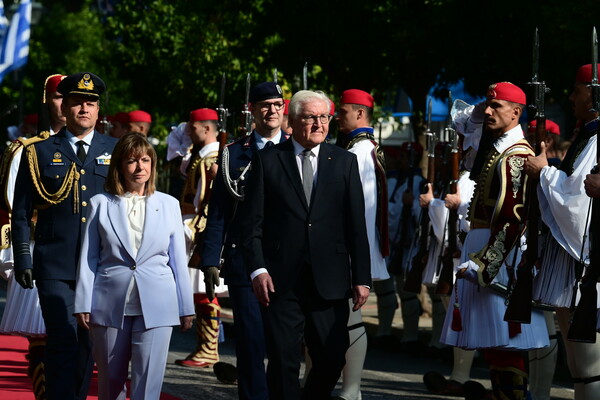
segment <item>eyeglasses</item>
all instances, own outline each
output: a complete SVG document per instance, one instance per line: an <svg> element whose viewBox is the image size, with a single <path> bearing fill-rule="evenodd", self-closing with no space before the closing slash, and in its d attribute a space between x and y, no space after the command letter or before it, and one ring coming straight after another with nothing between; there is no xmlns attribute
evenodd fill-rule
<svg viewBox="0 0 600 400"><path fill-rule="evenodd" d="M285 104L284 102L277 102L269 103L267 102L257 103L258 108L262 111L269 111L273 105L276 111L280 111L284 108Z"/></svg>
<svg viewBox="0 0 600 400"><path fill-rule="evenodd" d="M332 116L328 114L325 114L317 116L313 115L304 116L300 118L305 122L306 125L312 125L316 123L318 121L322 124L326 124L331 121Z"/></svg>

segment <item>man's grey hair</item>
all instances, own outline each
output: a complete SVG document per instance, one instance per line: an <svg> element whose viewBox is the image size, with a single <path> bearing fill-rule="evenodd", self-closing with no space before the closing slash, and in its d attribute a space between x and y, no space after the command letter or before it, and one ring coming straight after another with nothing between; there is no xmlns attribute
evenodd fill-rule
<svg viewBox="0 0 600 400"><path fill-rule="evenodd" d="M317 91L301 90L294 94L290 102L289 107L289 118L295 118L301 111L303 104L308 102L315 101L320 101L327 105L327 106L330 111L330 100L326 94L321 91Z"/></svg>

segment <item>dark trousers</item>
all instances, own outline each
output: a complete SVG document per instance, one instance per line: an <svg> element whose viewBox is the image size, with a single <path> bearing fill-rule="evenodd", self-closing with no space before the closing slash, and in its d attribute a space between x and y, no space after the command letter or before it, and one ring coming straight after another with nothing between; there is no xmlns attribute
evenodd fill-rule
<svg viewBox="0 0 600 400"><path fill-rule="evenodd" d="M229 285L228 287L234 315L234 323L236 338L237 373L238 383L238 397L242 400L268 400L268 392L264 360L266 353L264 332L259 304L250 286Z"/></svg>
<svg viewBox="0 0 600 400"><path fill-rule="evenodd" d="M88 331L78 326L73 315L74 309L75 281L67 280L36 280L42 313L47 333L47 341L45 357L46 394L47 400L86 400L93 368L93 362L91 350L91 343Z"/></svg>
<svg viewBox="0 0 600 400"><path fill-rule="evenodd" d="M266 334L268 359L267 380L269 387L269 395L271 399L306 399L314 400L329 399L345 364L345 354L349 345L347 326L349 312L347 299L325 300L318 294L308 265L305 265L294 289L286 293L280 293L272 297L268 307L261 307ZM301 360L301 345L304 339L313 364L301 395L298 379Z"/></svg>

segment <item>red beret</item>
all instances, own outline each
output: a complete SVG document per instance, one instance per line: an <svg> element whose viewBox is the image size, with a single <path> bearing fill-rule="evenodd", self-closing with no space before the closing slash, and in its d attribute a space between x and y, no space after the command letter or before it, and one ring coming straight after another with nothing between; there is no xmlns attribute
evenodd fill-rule
<svg viewBox="0 0 600 400"><path fill-rule="evenodd" d="M415 151L421 156L423 152L423 147L417 142L405 142L400 146L400 151L403 152L407 153L409 151L409 147L413 150Z"/></svg>
<svg viewBox="0 0 600 400"><path fill-rule="evenodd" d="M289 106L290 100L287 100L285 99L283 100L285 105L284 108L284 115L289 115Z"/></svg>
<svg viewBox="0 0 600 400"><path fill-rule="evenodd" d="M545 120L546 131L560 136L560 130L559 125L554 122L550 120ZM532 133L535 132L537 125L537 120L533 119L529 124L528 132Z"/></svg>
<svg viewBox="0 0 600 400"><path fill-rule="evenodd" d="M142 122L151 123L152 119L150 114L144 111L140 110L137 110L129 112L129 122Z"/></svg>
<svg viewBox="0 0 600 400"><path fill-rule="evenodd" d="M330 115L332 115L332 117L335 113L335 105L333 101L332 100L328 100L330 101Z"/></svg>
<svg viewBox="0 0 600 400"><path fill-rule="evenodd" d="M123 112L119 112L113 116L113 121L118 122L122 124L127 124L130 122L130 118L129 113Z"/></svg>
<svg viewBox="0 0 600 400"><path fill-rule="evenodd" d="M25 115L24 118L23 123L26 124L37 126L38 122L38 114L27 114L29 115Z"/></svg>
<svg viewBox="0 0 600 400"><path fill-rule="evenodd" d="M364 91L357 89L350 89L343 92L341 97L340 104L354 104L366 106L372 108L374 104L374 100L372 96L368 93Z"/></svg>
<svg viewBox="0 0 600 400"><path fill-rule="evenodd" d="M490 99L504 100L524 105L527 104L526 100L526 96L522 89L513 84L509 82L499 82L489 86L486 97Z"/></svg>
<svg viewBox="0 0 600 400"><path fill-rule="evenodd" d="M577 70L576 77L576 82L589 83L591 83L592 79L592 66L591 64L587 64L582 66ZM600 77L600 63L598 66L599 75Z"/></svg>
<svg viewBox="0 0 600 400"><path fill-rule="evenodd" d="M207 108L200 108L202 109L197 109L190 112L190 122L203 121L217 121L219 120L217 112L215 110Z"/></svg>

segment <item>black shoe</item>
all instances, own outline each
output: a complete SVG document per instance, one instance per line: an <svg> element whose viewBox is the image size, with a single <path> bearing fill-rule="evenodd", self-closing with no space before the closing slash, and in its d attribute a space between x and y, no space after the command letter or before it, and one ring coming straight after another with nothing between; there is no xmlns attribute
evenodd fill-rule
<svg viewBox="0 0 600 400"><path fill-rule="evenodd" d="M237 384L237 371L236 367L230 364L223 362L218 362L213 365L213 369L216 376L219 381L226 384Z"/></svg>
<svg viewBox="0 0 600 400"><path fill-rule="evenodd" d="M464 394L463 384L460 383L454 380L449 380L439 373L434 371L431 371L426 373L423 377L423 381L427 388L431 393L452 396L462 397Z"/></svg>
<svg viewBox="0 0 600 400"><path fill-rule="evenodd" d="M483 385L478 382L474 381L468 381L463 384L465 400L483 400L492 399L491 392L486 389Z"/></svg>

